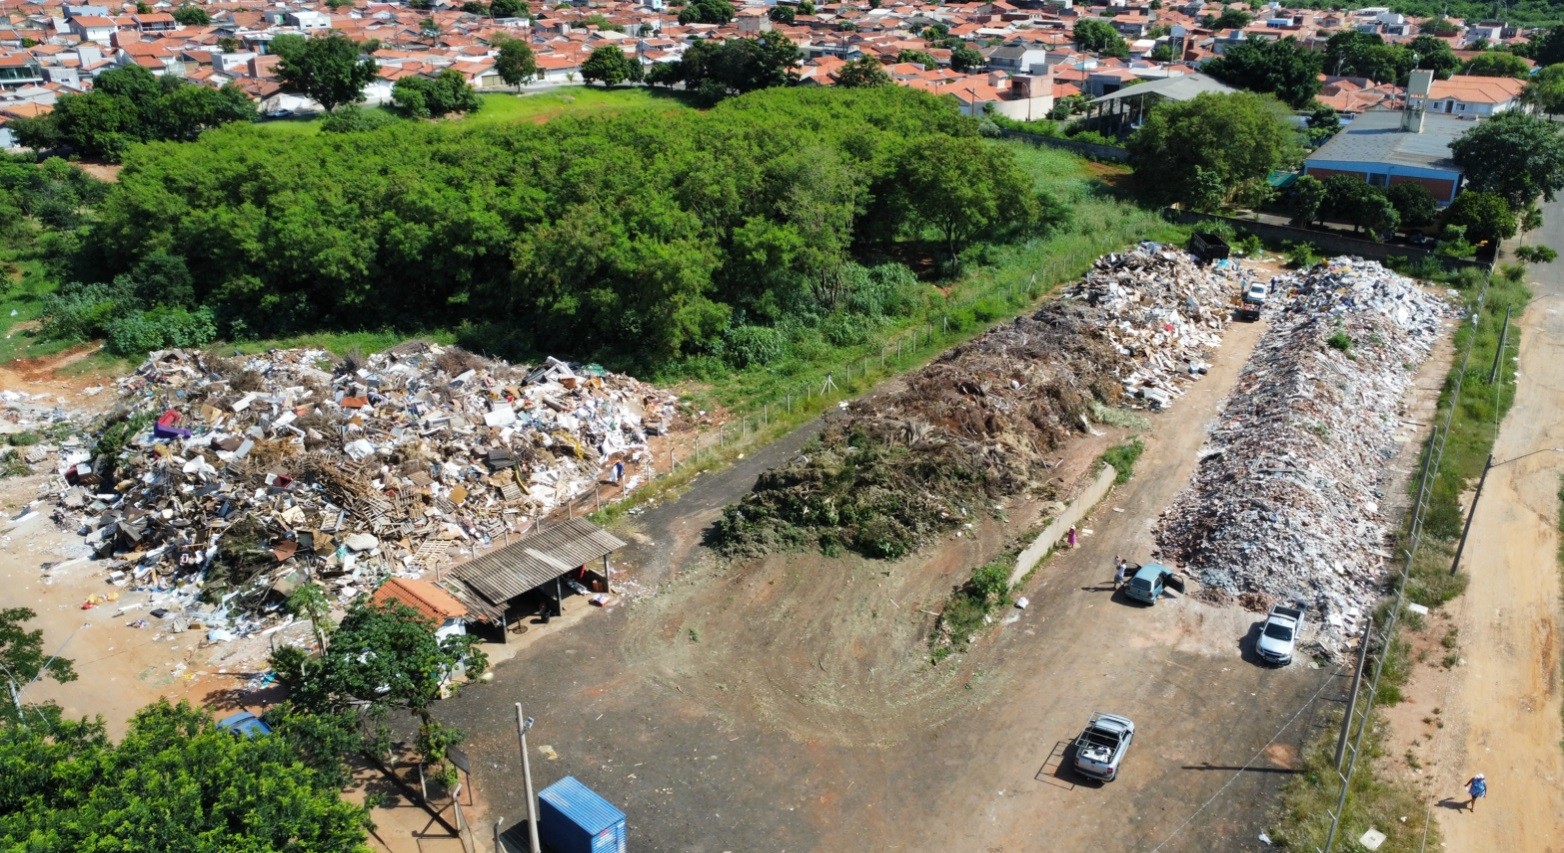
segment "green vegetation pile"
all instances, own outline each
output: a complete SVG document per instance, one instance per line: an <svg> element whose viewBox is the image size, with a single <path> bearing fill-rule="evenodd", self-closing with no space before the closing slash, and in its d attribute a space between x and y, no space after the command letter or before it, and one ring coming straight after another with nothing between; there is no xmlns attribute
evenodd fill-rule
<svg viewBox="0 0 1564 853"><path fill-rule="evenodd" d="M1148 244L1131 254L1104 256L1081 283L1030 316L1019 317L953 349L908 377L902 390L853 403L831 421L799 458L762 475L752 493L726 511L713 533L719 545L731 555L816 543L828 552L843 548L876 558L896 558L969 519L999 498L1027 494L1050 498L1057 454L1073 437L1088 430L1094 406L1113 406L1148 389L1161 406L1172 398L1160 388L1198 376L1199 358L1219 343L1228 289L1219 273L1196 266L1187 254Z"/></svg>

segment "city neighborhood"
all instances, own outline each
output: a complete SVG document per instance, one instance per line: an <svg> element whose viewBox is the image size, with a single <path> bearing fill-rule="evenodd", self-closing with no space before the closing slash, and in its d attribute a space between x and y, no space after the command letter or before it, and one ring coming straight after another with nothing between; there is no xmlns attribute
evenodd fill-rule
<svg viewBox="0 0 1564 853"><path fill-rule="evenodd" d="M1564 310L1564 0L1310 8L1277 3L823 0L134 0L113 5L0 0L0 736L0 847L34 850L261 850L409 853L776 850L1554 851L1564 831Z"/></svg>

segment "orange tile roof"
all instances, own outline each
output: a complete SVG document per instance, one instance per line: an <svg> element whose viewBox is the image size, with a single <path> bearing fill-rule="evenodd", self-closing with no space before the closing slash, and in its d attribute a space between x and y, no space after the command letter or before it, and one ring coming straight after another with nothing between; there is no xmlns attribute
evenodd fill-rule
<svg viewBox="0 0 1564 853"><path fill-rule="evenodd" d="M467 608L448 593L423 580L413 579L391 578L373 593L370 600L378 605L391 601L398 601L439 623L451 618L460 617L467 615Z"/></svg>

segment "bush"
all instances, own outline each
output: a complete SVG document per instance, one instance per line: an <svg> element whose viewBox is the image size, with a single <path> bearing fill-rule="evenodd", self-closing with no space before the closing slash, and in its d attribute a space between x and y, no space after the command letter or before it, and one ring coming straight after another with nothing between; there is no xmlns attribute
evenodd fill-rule
<svg viewBox="0 0 1564 853"><path fill-rule="evenodd" d="M1338 330L1326 339L1326 344L1332 348L1342 352L1348 352L1352 345L1352 340L1344 330Z"/></svg>
<svg viewBox="0 0 1564 853"><path fill-rule="evenodd" d="M781 359L788 348L781 332L774 328L750 325L731 327L724 335L721 343L722 357L730 365L740 368L756 365L770 364Z"/></svg>
<svg viewBox="0 0 1564 853"><path fill-rule="evenodd" d="M139 307L131 287L125 280L114 284L70 282L61 286L59 290L45 298L41 314L40 337L51 340L83 340L104 336L110 323Z"/></svg>
<svg viewBox="0 0 1564 853"><path fill-rule="evenodd" d="M1522 246L1515 250L1516 258L1527 263L1550 263L1557 258L1557 252L1552 248L1545 246Z"/></svg>
<svg viewBox="0 0 1564 853"><path fill-rule="evenodd" d="M1126 443L1114 446L1103 454L1102 462L1116 469L1115 484L1121 484L1126 482L1132 477L1134 465L1144 450L1144 444L1138 437Z"/></svg>
<svg viewBox="0 0 1564 853"><path fill-rule="evenodd" d="M153 350L175 347L200 347L216 339L217 330L214 318L209 309L203 308L193 311L177 307L160 306L147 311L136 312L115 320L108 325L106 349L111 353L124 356L139 356Z"/></svg>
<svg viewBox="0 0 1564 853"><path fill-rule="evenodd" d="M874 319L863 315L839 313L831 316L821 325L821 334L826 341L835 347L849 347L864 344L871 338L876 326Z"/></svg>
<svg viewBox="0 0 1564 853"><path fill-rule="evenodd" d="M1294 244L1289 244L1286 248L1287 265L1291 268L1298 269L1311 267L1320 260L1315 245L1308 242Z"/></svg>
<svg viewBox="0 0 1564 853"><path fill-rule="evenodd" d="M395 117L388 113L380 110L366 110L355 104L348 104L340 107L322 120L320 126L321 131L327 133L352 133L372 131L388 125L396 121Z"/></svg>

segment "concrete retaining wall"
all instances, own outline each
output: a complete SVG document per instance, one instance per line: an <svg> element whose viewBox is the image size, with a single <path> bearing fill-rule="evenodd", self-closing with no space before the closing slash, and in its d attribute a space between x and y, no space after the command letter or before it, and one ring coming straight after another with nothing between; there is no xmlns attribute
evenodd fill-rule
<svg viewBox="0 0 1564 853"><path fill-rule="evenodd" d="M1114 484L1117 471L1112 465L1104 465L1092 483L1068 505L1066 509L1029 545L1019 555L1010 579L1010 585L1014 587L1057 544L1062 541L1072 525L1078 525L1085 517L1106 495Z"/></svg>
<svg viewBox="0 0 1564 853"><path fill-rule="evenodd" d="M1356 256L1369 260L1383 261L1392 257L1402 257L1414 260L1432 258L1451 270L1471 267L1490 274L1495 263L1492 258L1465 259L1444 257L1421 247L1375 242L1340 233L1299 227L1258 220L1244 219L1180 210L1169 209L1164 213L1169 219L1184 224L1197 224L1203 222L1225 222L1236 230L1251 233L1269 242L1313 243L1321 253L1329 256L1340 255Z"/></svg>

